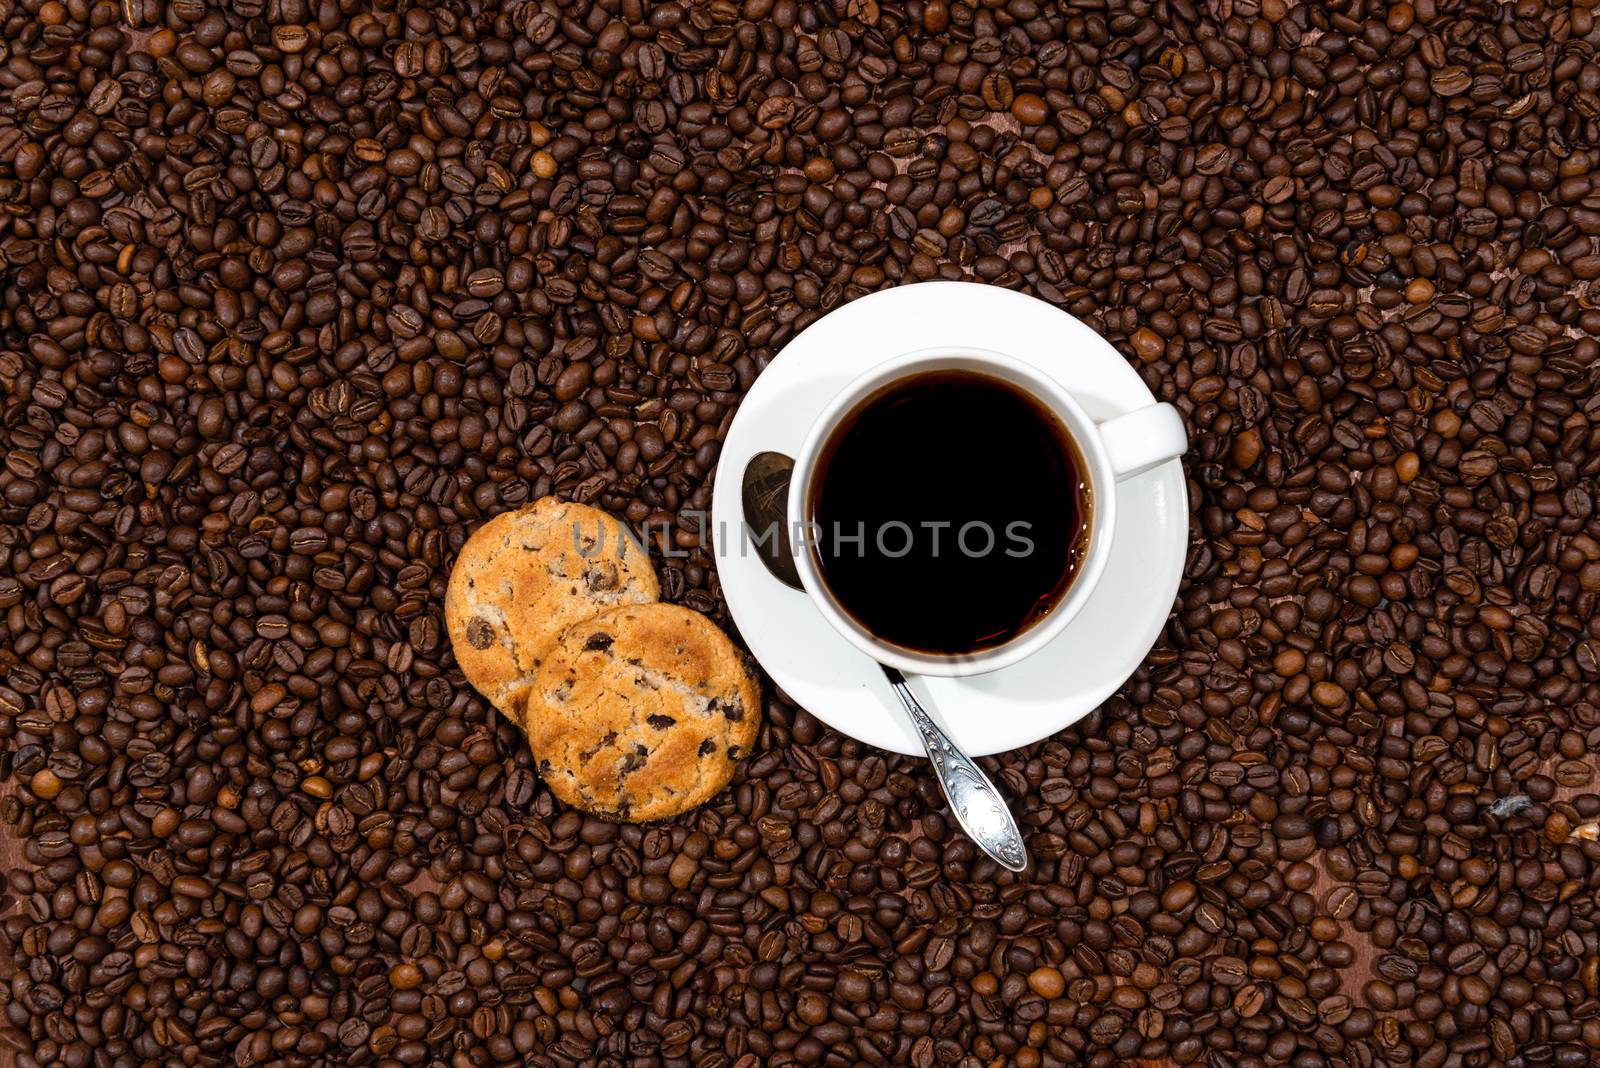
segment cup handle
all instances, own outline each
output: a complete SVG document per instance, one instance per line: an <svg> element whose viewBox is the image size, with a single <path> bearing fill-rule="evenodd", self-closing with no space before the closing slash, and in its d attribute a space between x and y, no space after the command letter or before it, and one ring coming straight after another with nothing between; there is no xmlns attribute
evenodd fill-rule
<svg viewBox="0 0 1600 1068"><path fill-rule="evenodd" d="M1169 403L1157 403L1098 424L1097 428L1110 465L1117 480L1123 480L1145 472L1186 452L1187 438L1185 427L1177 410Z"/></svg>

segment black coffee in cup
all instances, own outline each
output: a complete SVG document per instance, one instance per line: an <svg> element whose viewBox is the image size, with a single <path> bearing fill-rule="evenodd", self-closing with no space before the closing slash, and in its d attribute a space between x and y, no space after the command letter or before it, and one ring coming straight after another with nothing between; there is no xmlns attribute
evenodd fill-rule
<svg viewBox="0 0 1600 1068"><path fill-rule="evenodd" d="M975 372L946 370L913 375L886 386L849 411L823 446L807 504L812 549L829 592L842 610L877 638L917 652L953 655L994 647L1020 635L1062 601L1088 548L1090 508L1086 467L1066 428L1041 402L1008 381Z"/></svg>

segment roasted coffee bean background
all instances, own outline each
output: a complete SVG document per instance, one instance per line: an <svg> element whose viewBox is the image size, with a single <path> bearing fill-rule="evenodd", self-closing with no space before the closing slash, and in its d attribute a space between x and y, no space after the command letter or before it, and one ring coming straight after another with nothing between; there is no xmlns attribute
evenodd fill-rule
<svg viewBox="0 0 1600 1068"><path fill-rule="evenodd" d="M1591 10L1566 3L1002 0L448 2L402 10L323 0L0 0L0 768L15 859L3 881L0 1041L21 1065L1089 1064L1582 1066L1600 1054L1596 913L1600 535L1596 522L1600 63ZM1035 867L1012 878L956 834L923 764L859 747L772 695L759 750L724 796L669 825L615 826L560 809L540 785L520 736L463 683L441 633L440 602L453 551L481 517L553 492L611 509L653 532L668 598L721 615L717 581L696 521L737 399L781 346L827 310L874 289L940 276L1018 287L1086 318L1189 420L1195 519L1186 581L1172 622L1138 674L1099 711L1050 741L988 761L1025 826Z"/></svg>

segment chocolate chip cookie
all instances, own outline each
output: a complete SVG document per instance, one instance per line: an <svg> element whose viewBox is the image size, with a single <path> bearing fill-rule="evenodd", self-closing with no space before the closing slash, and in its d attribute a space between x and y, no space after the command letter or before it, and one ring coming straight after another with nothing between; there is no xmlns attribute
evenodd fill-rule
<svg viewBox="0 0 1600 1068"><path fill-rule="evenodd" d="M655 602L659 594L658 581L646 551L615 518L597 509L547 497L520 509L495 516L478 528L458 553L445 596L446 627L457 661L470 683L507 715L518 720L516 693L529 683L547 649L570 625L614 606Z"/></svg>
<svg viewBox="0 0 1600 1068"><path fill-rule="evenodd" d="M677 605L654 604L618 607L566 629L545 658L532 685L522 696L530 746L549 788L563 801L605 817L640 822L668 817L701 804L727 784L739 760L750 752L760 726L760 691L747 657L705 616Z"/></svg>

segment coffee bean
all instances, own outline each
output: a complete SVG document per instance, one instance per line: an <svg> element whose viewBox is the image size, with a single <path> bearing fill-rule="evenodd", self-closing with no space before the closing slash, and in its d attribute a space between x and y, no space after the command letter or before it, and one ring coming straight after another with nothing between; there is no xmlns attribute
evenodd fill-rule
<svg viewBox="0 0 1600 1068"><path fill-rule="evenodd" d="M1044 100L1034 93L1020 93L1014 95L1010 105L1010 111L1017 121L1026 126L1039 126L1049 118L1049 109Z"/></svg>
<svg viewBox="0 0 1600 1068"><path fill-rule="evenodd" d="M1323 908L1325 913L1336 920L1346 919L1353 915L1359 903L1359 898L1352 888L1341 886L1334 888L1328 892L1323 901Z"/></svg>
<svg viewBox="0 0 1600 1068"><path fill-rule="evenodd" d="M1430 78L1430 84L1435 92L1442 96L1449 97L1464 93L1471 85L1471 74L1467 68L1460 66L1448 66L1435 71Z"/></svg>

